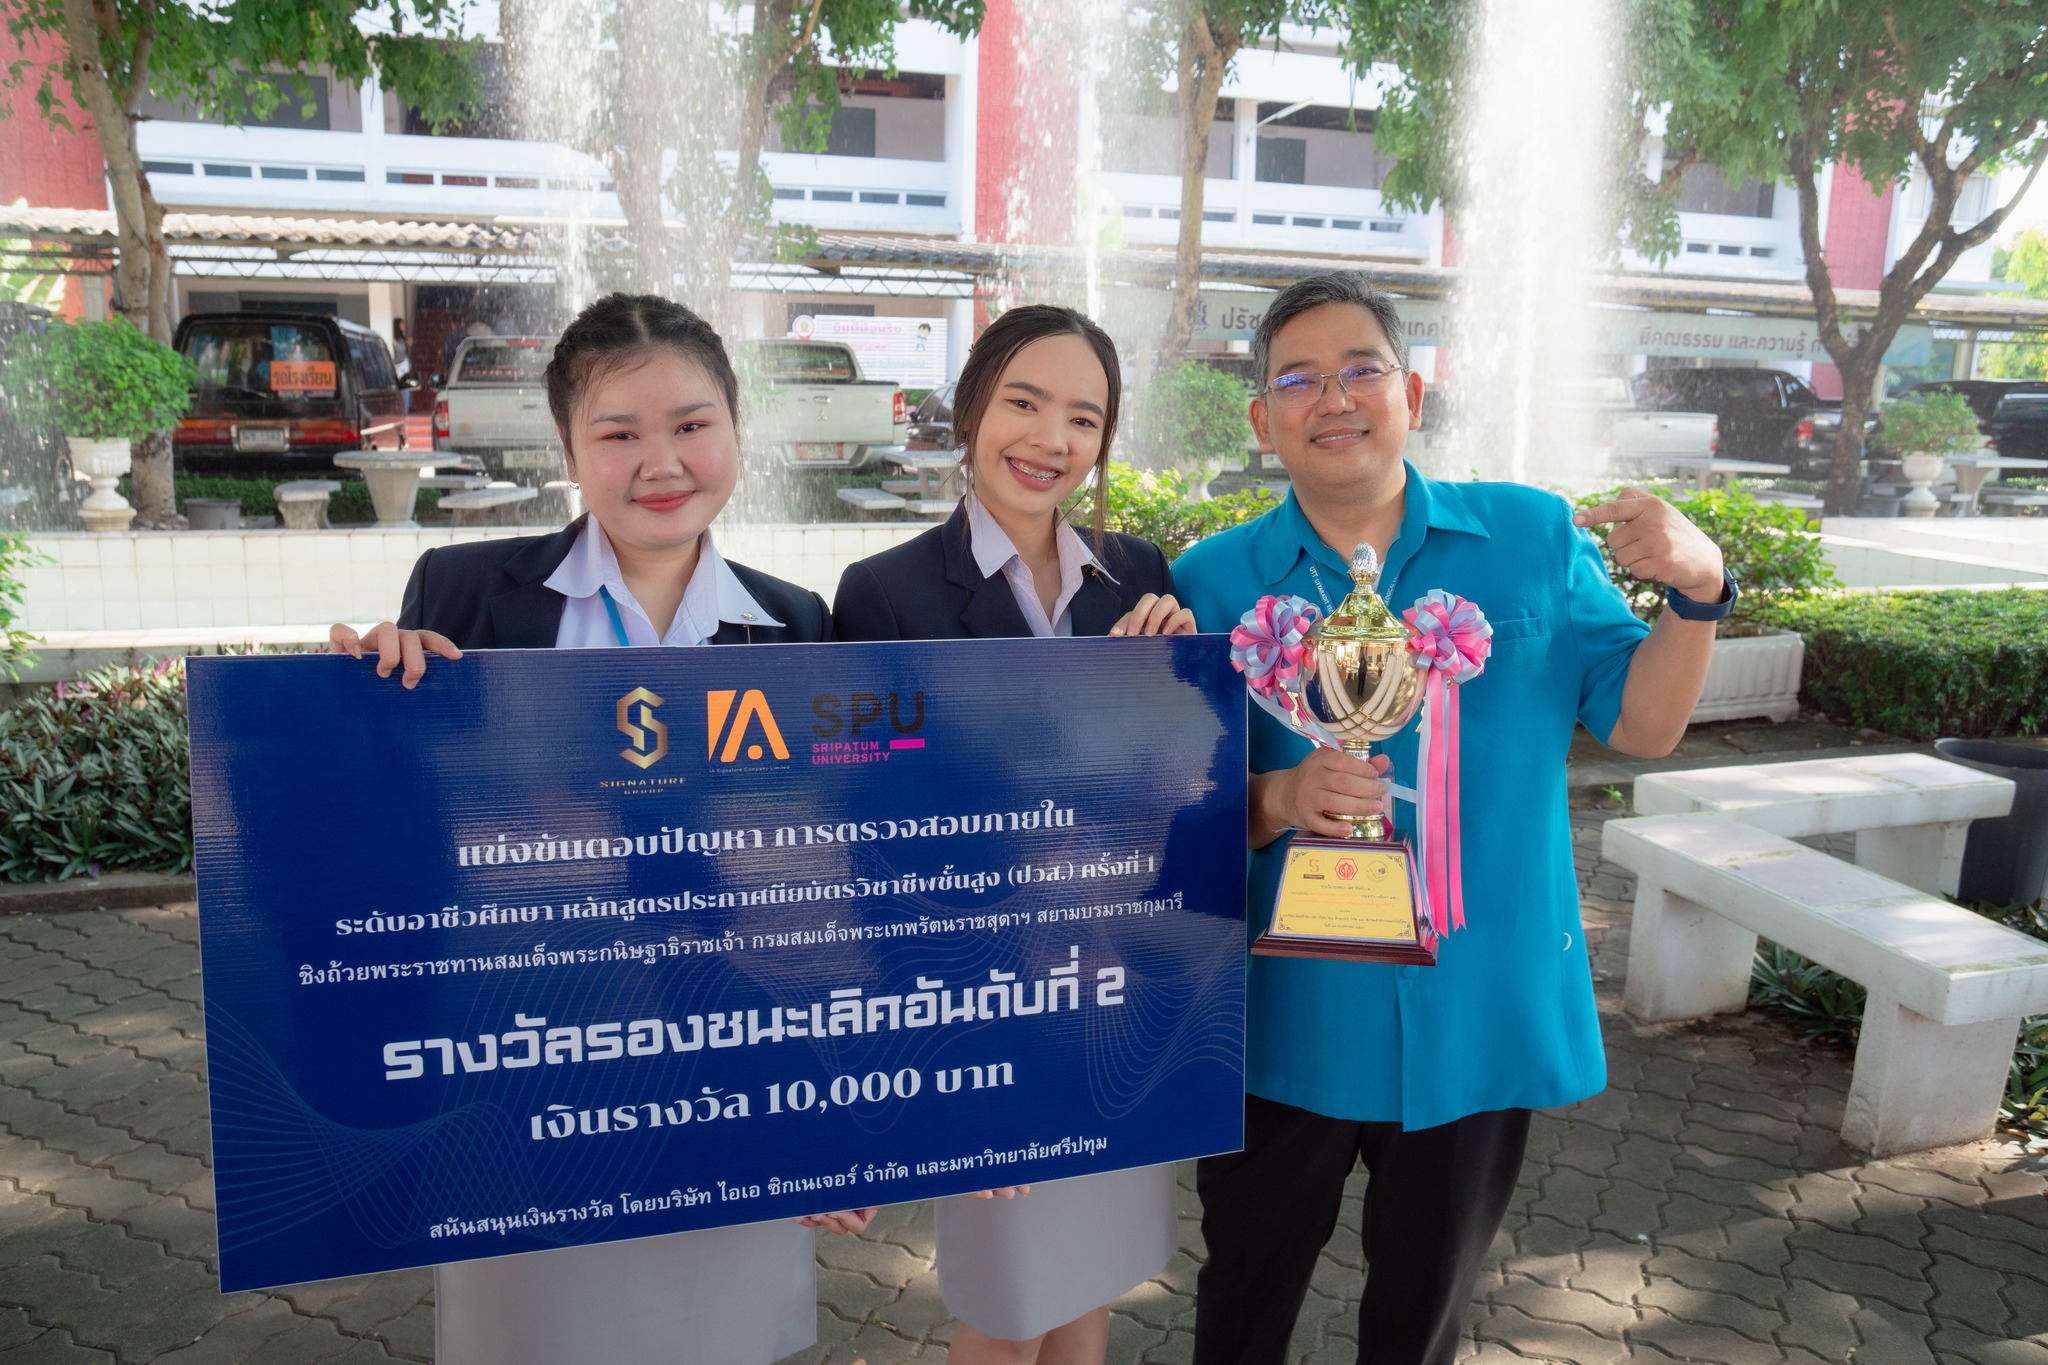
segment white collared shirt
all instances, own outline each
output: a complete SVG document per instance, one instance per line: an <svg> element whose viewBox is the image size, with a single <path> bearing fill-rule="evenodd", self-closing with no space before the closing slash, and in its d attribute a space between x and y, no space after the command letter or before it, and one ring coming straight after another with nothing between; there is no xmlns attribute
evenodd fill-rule
<svg viewBox="0 0 2048 1365"><path fill-rule="evenodd" d="M724 623L770 627L781 627L750 594L718 552L709 529L701 535L698 562L668 632L658 638L650 618L627 587L608 536L594 520L588 520L570 552L544 583L567 598L553 647L558 648L614 648L620 644L599 589L606 588L616 606L630 646L694 646L708 643Z"/></svg>
<svg viewBox="0 0 2048 1365"><path fill-rule="evenodd" d="M1060 569L1060 586L1050 618L1043 607L1030 570L1001 526L970 491L964 498L968 518L970 550L984 578L1004 577L1034 637L1072 636L1070 605L1082 585L1084 568L1092 566L1111 582L1115 582L1064 517L1057 519L1056 540Z"/></svg>

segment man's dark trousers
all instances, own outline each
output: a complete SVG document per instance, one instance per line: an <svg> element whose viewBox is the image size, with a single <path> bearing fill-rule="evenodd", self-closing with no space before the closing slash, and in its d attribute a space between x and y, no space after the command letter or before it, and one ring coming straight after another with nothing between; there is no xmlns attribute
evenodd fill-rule
<svg viewBox="0 0 2048 1365"><path fill-rule="evenodd" d="M1336 1224L1343 1184L1358 1159L1371 1175L1363 1204L1362 1239L1368 1269L1359 1314L1359 1365L1452 1365L1481 1265L1513 1192L1526 1146L1531 1111L1520 1109L1481 1112L1435 1128L1403 1132L1398 1123L1339 1120L1248 1094L1244 1151L1202 1159L1197 1177L1209 1258L1198 1276L1195 1365L1281 1365L1318 1257Z"/></svg>

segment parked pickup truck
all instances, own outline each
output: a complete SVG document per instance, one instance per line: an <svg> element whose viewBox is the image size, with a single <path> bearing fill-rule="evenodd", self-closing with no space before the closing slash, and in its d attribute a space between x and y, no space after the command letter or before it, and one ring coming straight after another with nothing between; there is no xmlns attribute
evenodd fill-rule
<svg viewBox="0 0 2048 1365"><path fill-rule="evenodd" d="M1833 460L1841 420L1839 400L1823 400L1797 375L1761 368L1671 369L1647 370L1632 382L1637 407L1645 409L1711 412L1719 419L1719 455L1723 457L1787 464L1794 478L1826 477ZM1877 426L1874 414L1865 420L1865 439Z"/></svg>
<svg viewBox="0 0 2048 1365"><path fill-rule="evenodd" d="M437 386L439 393L433 416L433 448L458 453L480 463L491 477L537 487L566 476L557 433L546 401L543 373L553 353L554 337L489 337L465 338L454 352L449 372Z"/></svg>
<svg viewBox="0 0 2048 1365"><path fill-rule="evenodd" d="M1594 446L1607 449L1622 473L1658 473L1661 460L1673 457L1711 457L1718 453L1718 420L1712 413L1637 409L1628 381L1617 376L1581 381L1567 395L1582 416L1587 437Z"/></svg>
<svg viewBox="0 0 2048 1365"><path fill-rule="evenodd" d="M748 424L751 441L774 451L778 460L791 467L845 469L863 472L880 467L887 456L903 452L910 419L903 390L891 382L866 380L851 348L843 343L813 340L778 339L749 343L750 359L767 382L767 397Z"/></svg>

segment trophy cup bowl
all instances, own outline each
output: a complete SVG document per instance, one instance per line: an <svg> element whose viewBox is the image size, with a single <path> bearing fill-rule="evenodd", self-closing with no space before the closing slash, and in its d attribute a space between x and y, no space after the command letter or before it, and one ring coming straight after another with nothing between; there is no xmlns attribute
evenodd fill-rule
<svg viewBox="0 0 2048 1365"><path fill-rule="evenodd" d="M1305 662L1303 697L1308 712L1350 754L1367 757L1372 743L1398 733L1412 718L1424 699L1427 674L1416 666L1407 642L1413 632L1389 611L1373 589L1380 570L1372 546L1361 543L1352 562L1354 589L1334 613L1318 622L1311 635L1312 648ZM1382 840L1388 836L1383 815L1354 815L1332 812L1333 817L1351 822L1355 839Z"/></svg>

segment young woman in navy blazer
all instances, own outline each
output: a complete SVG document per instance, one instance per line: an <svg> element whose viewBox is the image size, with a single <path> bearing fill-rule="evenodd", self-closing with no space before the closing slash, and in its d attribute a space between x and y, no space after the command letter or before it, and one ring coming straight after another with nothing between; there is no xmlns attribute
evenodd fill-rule
<svg viewBox="0 0 2048 1365"><path fill-rule="evenodd" d="M947 523L846 569L834 601L835 634L841 640L936 639L1194 633L1193 616L1175 601L1165 557L1141 537L1104 532L1107 464L1120 406L1120 372L1113 342L1093 321L1070 309L1033 304L1006 312L977 339L958 382L954 409L969 489ZM937 1255L942 1293L959 1322L948 1351L951 1365L1101 1365L1107 1350L1109 1302L1161 1271L1178 1244L1173 1167L1157 1166L940 1200ZM1094 529L1086 540L1063 517L1060 506L1094 475Z"/></svg>
<svg viewBox="0 0 2048 1365"><path fill-rule="evenodd" d="M380 677L399 669L406 687L416 684L430 655L456 661L467 648L557 648L760 643L830 639L830 620L819 595L721 558L708 529L737 482L738 383L720 338L701 318L665 298L614 294L588 307L561 336L546 374L549 400L571 477L579 482L589 513L558 533L451 546L426 552L413 569L399 621L379 624L362 637L345 625L332 628L331 647L359 658L374 649ZM436 1360L443 1365L549 1365L569 1361L662 1365L684 1359L767 1365L815 1341L814 1227L858 1232L871 1210L796 1220L570 1248L437 1267Z"/></svg>

